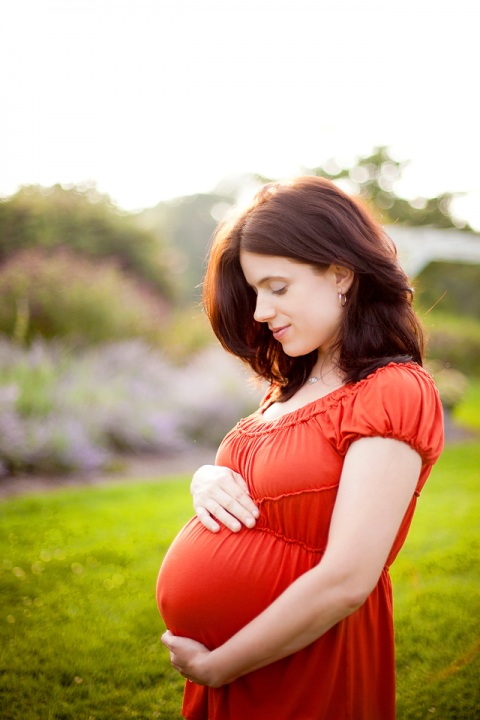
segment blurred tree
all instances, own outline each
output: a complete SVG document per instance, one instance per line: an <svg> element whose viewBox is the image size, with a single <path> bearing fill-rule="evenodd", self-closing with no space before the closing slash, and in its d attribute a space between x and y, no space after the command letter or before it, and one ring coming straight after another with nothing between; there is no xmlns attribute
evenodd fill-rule
<svg viewBox="0 0 480 720"><path fill-rule="evenodd" d="M155 207L144 210L136 217L139 225L165 239L170 247L168 260L174 273L177 277L186 305L200 300L201 292L199 287L203 277L209 242L217 224L235 203L242 191L242 186L271 182L275 179L259 175L246 174L236 181L227 179L212 193L182 197L170 202L161 202ZM361 195L383 224L395 223L412 226L429 225L440 228L460 228L471 231L469 224L452 217L450 205L455 193L445 193L433 198L419 198L410 201L399 196L395 191L395 182L399 179L407 163L394 160L385 145L373 149L370 155L359 158L351 168L343 169L333 160L306 172L327 178L346 186L347 191Z"/></svg>
<svg viewBox="0 0 480 720"><path fill-rule="evenodd" d="M195 301L200 303L201 295L201 284L203 277L208 246L213 233L218 223L234 204L235 200L233 196L218 193L208 193L182 197L170 202L160 202L157 206L142 211L136 219L140 227L150 230L159 238L166 238L171 248L167 255L172 271L177 277L183 296L187 302Z"/></svg>
<svg viewBox="0 0 480 720"><path fill-rule="evenodd" d="M55 251L61 247L69 247L79 254L95 259L108 258L116 260L120 267L147 283L151 289L164 297L171 298L174 293L165 245L160 237L138 226L133 215L121 212L106 195L102 195L94 186L65 189L58 184L50 188L35 186L24 186L12 197L0 201L0 264L20 251L37 246L48 251Z"/></svg>
<svg viewBox="0 0 480 720"><path fill-rule="evenodd" d="M346 180L351 184L353 192L359 195L371 206L379 210L383 224L397 223L412 226L420 226L429 225L440 228L459 228L472 231L471 227L464 221L459 221L451 216L450 205L455 193L445 193L433 198L418 198L412 201L399 197L394 190L394 184L401 176L402 171L409 162L399 162L391 158L387 146L373 148L372 155L361 157L353 167L346 169L339 168L334 161L314 169L315 175L328 178L333 181Z"/></svg>
<svg viewBox="0 0 480 720"><path fill-rule="evenodd" d="M427 225L438 228L456 228L472 232L470 224L452 217L450 205L455 193L445 193L433 198L420 198L410 201L400 197L395 193L394 184L401 176L402 171L408 163L393 160L386 146L375 147L369 156L359 158L357 162L352 168L346 169L335 167L336 163L332 161L314 170L315 175L350 185L348 189L359 195L367 202L384 224L394 223L409 226L423 226ZM475 264L468 265L458 262L432 262L422 270L416 279L415 306L420 315L439 302L437 310L443 313L480 318L480 301L478 290L480 279L480 266Z"/></svg>

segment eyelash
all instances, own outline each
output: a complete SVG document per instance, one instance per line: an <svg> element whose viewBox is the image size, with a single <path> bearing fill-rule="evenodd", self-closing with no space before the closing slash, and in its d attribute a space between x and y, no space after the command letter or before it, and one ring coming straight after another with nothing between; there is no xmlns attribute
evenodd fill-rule
<svg viewBox="0 0 480 720"><path fill-rule="evenodd" d="M286 287L284 287L278 290L272 290L272 293L276 295L283 295L286 291Z"/></svg>

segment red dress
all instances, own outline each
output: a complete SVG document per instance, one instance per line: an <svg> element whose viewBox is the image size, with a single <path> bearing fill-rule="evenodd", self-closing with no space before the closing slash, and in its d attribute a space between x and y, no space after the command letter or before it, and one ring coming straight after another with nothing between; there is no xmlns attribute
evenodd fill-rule
<svg viewBox="0 0 480 720"><path fill-rule="evenodd" d="M366 436L382 436L404 441L420 454L423 461L420 479L376 588L361 607L303 650L244 676L221 688L213 689L187 682L182 715L191 720L392 720L395 716L395 680L391 582L387 571L405 541L420 492L443 446L443 415L438 395L430 376L420 367L412 363L405 365L389 364L360 382L341 387L324 397L272 421L265 421L261 414L272 401L268 395L259 411L238 423L222 442L215 461L241 474L261 512L254 529L243 528L237 535L222 527L219 533L208 532L195 517L178 534L165 557L157 582L157 601L166 626L176 635L194 638L212 649L219 646L271 604L294 580L320 562L327 543L328 533L345 454L353 441Z"/></svg>

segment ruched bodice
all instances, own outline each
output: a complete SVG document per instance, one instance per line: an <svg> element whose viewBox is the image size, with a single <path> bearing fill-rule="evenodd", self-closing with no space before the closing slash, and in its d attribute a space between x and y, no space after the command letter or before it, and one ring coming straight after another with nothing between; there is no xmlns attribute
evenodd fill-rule
<svg viewBox="0 0 480 720"><path fill-rule="evenodd" d="M262 407L257 413L241 422L224 440L217 455L217 464L229 466L245 478L250 493L261 513L254 530L271 534L288 542L297 544L312 552L324 552L328 535L328 523L309 522L307 518L326 518L331 516L336 497L343 460L326 439L314 415L310 414L310 422L305 421L306 439L307 444L304 449L298 441L301 424L295 422L298 413L267 422L263 421ZM318 456L313 462L307 445L315 442ZM292 452L293 443L296 449Z"/></svg>
<svg viewBox="0 0 480 720"><path fill-rule="evenodd" d="M221 444L215 462L242 474L261 513L255 527L235 534L223 527L218 534L208 532L195 517L186 525L174 541L163 562L157 585L158 605L167 626L175 634L195 638L211 648L218 647L272 603L292 582L320 562L327 545L329 529L345 456L352 441L367 436L392 437L408 443L422 456L423 466L417 487L377 586L363 606L302 651L241 678L223 688L210 689L187 682L182 713L192 720L342 720L392 720L394 716L394 658L391 587L387 569L405 541L419 494L442 447L442 411L431 377L416 365L391 365L355 384L344 386L323 398L274 420L265 420L262 413L272 401L270 392L259 411L238 423Z"/></svg>

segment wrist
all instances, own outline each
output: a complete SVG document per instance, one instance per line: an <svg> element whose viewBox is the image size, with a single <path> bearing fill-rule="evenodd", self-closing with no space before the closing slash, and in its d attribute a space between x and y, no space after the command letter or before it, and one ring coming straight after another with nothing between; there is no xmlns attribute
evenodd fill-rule
<svg viewBox="0 0 480 720"><path fill-rule="evenodd" d="M205 683L208 687L217 688L221 687L226 684L233 681L234 677L229 677L226 671L225 663L220 662L219 654L217 650L214 650L205 654L198 658L198 667L199 675L205 679Z"/></svg>

